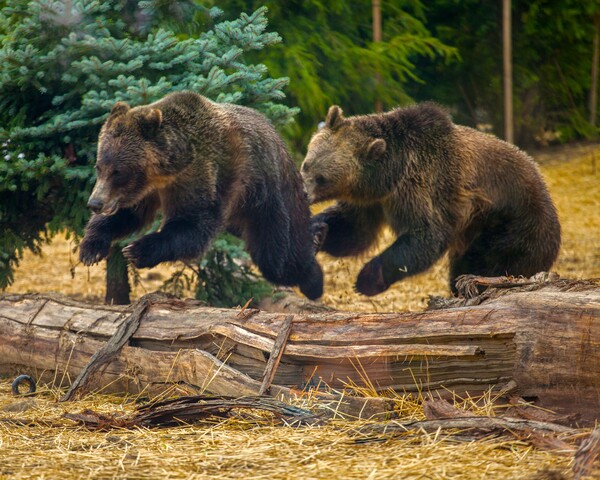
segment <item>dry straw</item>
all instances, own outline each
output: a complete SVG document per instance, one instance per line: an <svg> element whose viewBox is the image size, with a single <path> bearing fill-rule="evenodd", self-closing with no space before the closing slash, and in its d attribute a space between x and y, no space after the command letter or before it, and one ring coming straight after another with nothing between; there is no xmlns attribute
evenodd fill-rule
<svg viewBox="0 0 600 480"><path fill-rule="evenodd" d="M45 388L34 398L16 400L10 396L10 383L2 382L0 389L0 478L290 478L349 478L464 479L487 478L498 479L569 478L573 452L550 452L537 450L524 441L495 436L474 441L458 432L410 432L394 436L360 434L372 421L333 420L326 423L299 427L283 426L271 416L241 413L226 419L208 419L192 425L159 429L115 429L107 431L90 431L61 416L65 413L75 413L89 409L107 414L122 414L134 412L136 398L93 395L77 402L57 403L61 392ZM415 397L395 395L401 420L424 418L421 403ZM457 400L457 405L471 407L474 413L494 413L488 398Z"/></svg>

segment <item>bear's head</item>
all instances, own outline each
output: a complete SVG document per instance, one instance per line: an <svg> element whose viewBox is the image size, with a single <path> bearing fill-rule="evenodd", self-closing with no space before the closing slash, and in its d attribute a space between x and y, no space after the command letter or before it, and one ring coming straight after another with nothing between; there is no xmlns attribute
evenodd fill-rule
<svg viewBox="0 0 600 480"><path fill-rule="evenodd" d="M373 199L373 195L377 195L377 188L369 188L375 186L381 165L381 160L386 152L386 141L372 136L356 122L355 117L345 118L340 107L330 106L324 126L311 139L305 159L301 167L301 173L311 203L334 199L356 201Z"/></svg>
<svg viewBox="0 0 600 480"><path fill-rule="evenodd" d="M112 215L120 208L132 207L138 203L160 183L157 179L160 175L158 171L160 156L158 142L162 121L162 112L158 109L145 106L133 108L123 102L117 102L113 107L108 118L102 128L99 137L96 166L96 182L87 205L96 214Z"/></svg>

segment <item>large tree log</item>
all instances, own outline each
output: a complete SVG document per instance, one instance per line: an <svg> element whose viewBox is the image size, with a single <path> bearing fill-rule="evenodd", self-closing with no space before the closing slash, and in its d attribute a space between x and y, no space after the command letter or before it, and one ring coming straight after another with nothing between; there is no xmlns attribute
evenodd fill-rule
<svg viewBox="0 0 600 480"><path fill-rule="evenodd" d="M563 413L580 413L585 420L600 419L600 286L593 282L556 281L544 284L528 283L517 289L490 289L482 296L462 301L463 305L418 313L365 314L338 312L294 315L289 336L272 380L272 393L280 393L323 383L338 389L350 383L380 391L457 393L475 395L495 386L500 388L512 380L517 383L520 395ZM139 327L114 360L95 373L95 390L139 392L151 386L179 383L222 395L257 394L270 356L287 314L208 308L196 302L149 296L143 309L139 309ZM51 379L56 385L69 384L84 368L92 357L113 335L132 309L84 304L60 298L34 295L0 297L0 374L28 373Z"/></svg>

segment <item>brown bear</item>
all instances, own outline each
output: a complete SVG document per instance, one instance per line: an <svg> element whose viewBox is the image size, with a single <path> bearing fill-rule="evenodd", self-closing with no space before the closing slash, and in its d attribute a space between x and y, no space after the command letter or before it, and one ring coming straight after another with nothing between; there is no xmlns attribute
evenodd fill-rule
<svg viewBox="0 0 600 480"><path fill-rule="evenodd" d="M388 225L398 237L394 243L364 266L357 278L356 289L367 296L384 292L394 282L426 270L448 250L450 261L450 285L454 292L454 279L460 274L529 276L550 268L557 257L560 244L560 227L556 210L534 161L518 148L495 137L470 128L453 124L448 114L440 107L430 102L405 108L398 108L386 113L345 118L339 106L330 107L325 124L312 138L301 171L310 200L314 203L334 199L338 202L313 218L313 228L324 223L329 229L322 243L322 250L336 257L359 255L374 244L383 226Z"/></svg>
<svg viewBox="0 0 600 480"><path fill-rule="evenodd" d="M116 102L100 132L96 166L97 180L87 205L93 213L80 246L80 259L87 266L107 257L112 241L141 230L154 220L158 211L162 212L162 225L159 231L144 236L123 249L125 257L138 268L152 267L162 262L198 258L218 232L225 229L242 237L253 260L267 280L279 285L298 286L309 299L316 299L322 295L322 271L316 260L310 221L310 211L300 175L283 142L267 119L260 113L242 106L216 103L192 92L171 93L153 104L131 108L123 102Z"/></svg>

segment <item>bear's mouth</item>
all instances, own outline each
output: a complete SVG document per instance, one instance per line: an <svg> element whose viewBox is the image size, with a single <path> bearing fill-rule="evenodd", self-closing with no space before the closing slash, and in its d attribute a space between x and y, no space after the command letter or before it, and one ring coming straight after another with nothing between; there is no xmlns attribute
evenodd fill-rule
<svg viewBox="0 0 600 480"><path fill-rule="evenodd" d="M320 194L319 193L314 191L314 189L305 189L305 191L308 201L309 205L313 205L321 202L325 200L324 195Z"/></svg>
<svg viewBox="0 0 600 480"><path fill-rule="evenodd" d="M309 204L314 204L316 199L315 198L314 186L313 185L309 180L304 179L303 186L303 190L305 195L308 200Z"/></svg>
<svg viewBox="0 0 600 480"><path fill-rule="evenodd" d="M118 211L119 207L119 202L118 200L114 200L106 204L101 213L101 215L106 216L111 216L115 214Z"/></svg>

